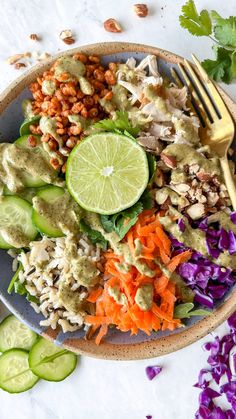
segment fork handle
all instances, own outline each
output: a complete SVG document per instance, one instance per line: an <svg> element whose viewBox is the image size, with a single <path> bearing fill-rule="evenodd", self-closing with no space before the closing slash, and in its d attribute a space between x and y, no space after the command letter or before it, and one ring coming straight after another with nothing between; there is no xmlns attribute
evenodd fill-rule
<svg viewBox="0 0 236 419"><path fill-rule="evenodd" d="M236 210L236 188L232 175L229 165L229 162L226 156L220 158L221 167L223 172L224 176L225 183L232 203L233 209Z"/></svg>

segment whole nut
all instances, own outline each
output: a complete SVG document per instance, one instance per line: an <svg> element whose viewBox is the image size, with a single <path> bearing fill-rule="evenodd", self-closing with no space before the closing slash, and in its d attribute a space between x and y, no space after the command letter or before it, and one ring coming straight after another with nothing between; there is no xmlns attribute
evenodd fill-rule
<svg viewBox="0 0 236 419"><path fill-rule="evenodd" d="M75 42L74 38L70 37L67 37L63 39L63 42L68 45L70 45L74 43L75 43Z"/></svg>
<svg viewBox="0 0 236 419"><path fill-rule="evenodd" d="M18 62L14 64L14 68L17 69L23 68L26 67L26 64L22 62Z"/></svg>
<svg viewBox="0 0 236 419"><path fill-rule="evenodd" d="M103 23L105 30L109 32L118 33L122 32L122 29L120 25L117 21L117 20L113 18L109 18Z"/></svg>
<svg viewBox="0 0 236 419"><path fill-rule="evenodd" d="M71 38L72 36L72 32L69 28L68 30L65 30L61 31L59 36L61 40L62 39L63 40L67 38Z"/></svg>
<svg viewBox="0 0 236 419"><path fill-rule="evenodd" d="M34 41L39 41L40 39L38 35L34 33L30 34L29 38Z"/></svg>
<svg viewBox="0 0 236 419"><path fill-rule="evenodd" d="M167 167L172 168L172 169L177 167L177 162L175 157L170 155L164 154L166 153L161 153L160 158L161 156L161 159L165 164Z"/></svg>
<svg viewBox="0 0 236 419"><path fill-rule="evenodd" d="M135 4L134 7L134 11L138 17L144 18L145 17L148 15L148 8L146 4Z"/></svg>

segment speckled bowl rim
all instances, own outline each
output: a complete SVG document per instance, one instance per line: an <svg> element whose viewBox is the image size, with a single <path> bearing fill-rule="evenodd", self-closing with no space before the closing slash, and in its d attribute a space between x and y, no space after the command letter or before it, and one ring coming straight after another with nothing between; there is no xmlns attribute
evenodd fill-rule
<svg viewBox="0 0 236 419"><path fill-rule="evenodd" d="M230 316L236 309L236 290L234 290L224 303L209 316L178 333L139 343L115 344L104 342L97 346L93 340L89 340L74 338L67 339L63 342L62 346L74 352L93 357L111 360L126 360L145 359L167 354L178 350L193 343L206 335L212 331ZM121 42L106 42L87 45L64 51L33 67L15 80L0 94L0 114L20 93L27 86L46 70L49 69L54 60L60 56L69 55L79 52L87 54L108 55L120 53L133 52L149 54L153 54L167 62L175 64L183 61L183 58L168 51L151 46L133 43ZM223 98L235 121L236 121L236 105L228 95L218 86L217 86ZM58 334L59 330L53 330L49 328L41 335L51 340L55 340Z"/></svg>

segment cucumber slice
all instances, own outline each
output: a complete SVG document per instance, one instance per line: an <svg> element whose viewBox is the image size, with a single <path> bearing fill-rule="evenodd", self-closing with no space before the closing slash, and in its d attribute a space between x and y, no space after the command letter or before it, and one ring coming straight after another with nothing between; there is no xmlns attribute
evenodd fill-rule
<svg viewBox="0 0 236 419"><path fill-rule="evenodd" d="M6 242L2 236L0 232L0 248L2 249L9 250L7 249L12 249L13 247L13 246Z"/></svg>
<svg viewBox="0 0 236 419"><path fill-rule="evenodd" d="M37 334L31 330L24 324L19 321L14 315L10 315L1 322L0 327L0 352L4 352L14 348L29 350L36 341L37 339Z"/></svg>
<svg viewBox="0 0 236 419"><path fill-rule="evenodd" d="M31 188L25 188L23 191L17 192L17 196L18 196L24 199L30 203L32 204L32 200L33 198L36 194L38 190L38 188L33 188L33 187ZM8 189L7 186L4 186L3 192L4 196L10 196L14 195L15 196L16 194Z"/></svg>
<svg viewBox="0 0 236 419"><path fill-rule="evenodd" d="M64 236L64 235L61 230L56 228L52 226L45 216L41 215L34 209L33 208L33 212L32 219L34 224L41 233L45 234L49 237L60 237ZM53 203L56 199L60 197L65 193L64 189L56 186L46 186L48 187L41 188L38 192L36 196L37 196L43 199L50 204L51 203Z"/></svg>
<svg viewBox="0 0 236 419"><path fill-rule="evenodd" d="M38 115L31 118L28 118L24 120L20 127L20 135L22 136L27 134L31 134L30 129L30 125L34 124L39 121L40 117L40 115Z"/></svg>
<svg viewBox="0 0 236 419"><path fill-rule="evenodd" d="M44 379L48 381L62 381L73 372L77 364L77 356L69 351L63 349L56 346L51 342L42 338L40 338L34 345L30 351L29 356L29 365L33 373L39 377Z"/></svg>
<svg viewBox="0 0 236 419"><path fill-rule="evenodd" d="M31 217L32 217L32 206L28 202L21 198L16 196L3 196L0 202L0 229L3 229L7 227L19 227L31 242L35 238L37 234L37 230L33 224ZM2 233L0 233L0 248L5 248L3 249L14 247L12 243L6 241Z"/></svg>
<svg viewBox="0 0 236 419"><path fill-rule="evenodd" d="M41 178L37 177L34 177L26 172L24 173L22 173L22 180L25 186L28 187L40 187L46 185L46 181L45 183ZM18 146L25 148L31 148L29 144L28 139L29 135L22 135L24 136L18 138L15 142ZM42 146L40 139L41 137L37 135L33 135L33 136L37 141L37 145L35 148L39 147L43 147Z"/></svg>
<svg viewBox="0 0 236 419"><path fill-rule="evenodd" d="M0 356L0 388L10 393L19 393L28 390L34 386L39 379L29 368L28 356L28 352L24 350L20 349L11 349Z"/></svg>

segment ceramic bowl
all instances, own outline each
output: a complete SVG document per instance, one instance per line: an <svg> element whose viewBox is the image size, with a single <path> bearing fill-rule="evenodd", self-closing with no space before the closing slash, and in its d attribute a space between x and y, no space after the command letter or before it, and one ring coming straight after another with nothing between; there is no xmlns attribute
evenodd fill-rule
<svg viewBox="0 0 236 419"><path fill-rule="evenodd" d="M83 330L65 334L58 330L40 327L39 322L42 318L40 314L36 314L24 297L16 294L8 295L7 288L12 275L12 260L5 251L0 250L1 264L0 298L5 305L22 321L38 333L75 352L99 358L121 360L149 358L173 352L194 342L213 330L236 310L236 290L231 290L226 298L219 305L210 316L202 319L196 318L190 321L185 328L174 332L166 332L154 333L148 336L141 332L132 337L127 333L122 333L114 329L110 330L104 342L97 347L93 340L89 341L85 340ZM10 141L17 138L20 124L23 118L21 110L21 103L23 99L31 96L28 88L29 84L50 67L54 60L59 56L72 54L78 52L101 55L104 63L111 61L123 61L132 56L139 60L148 54L156 55L161 73L171 77L170 69L184 59L171 53L157 48L138 44L122 43L100 43L69 50L33 67L12 83L0 96L0 129L1 141ZM236 120L236 104L219 88L224 100L234 119Z"/></svg>

